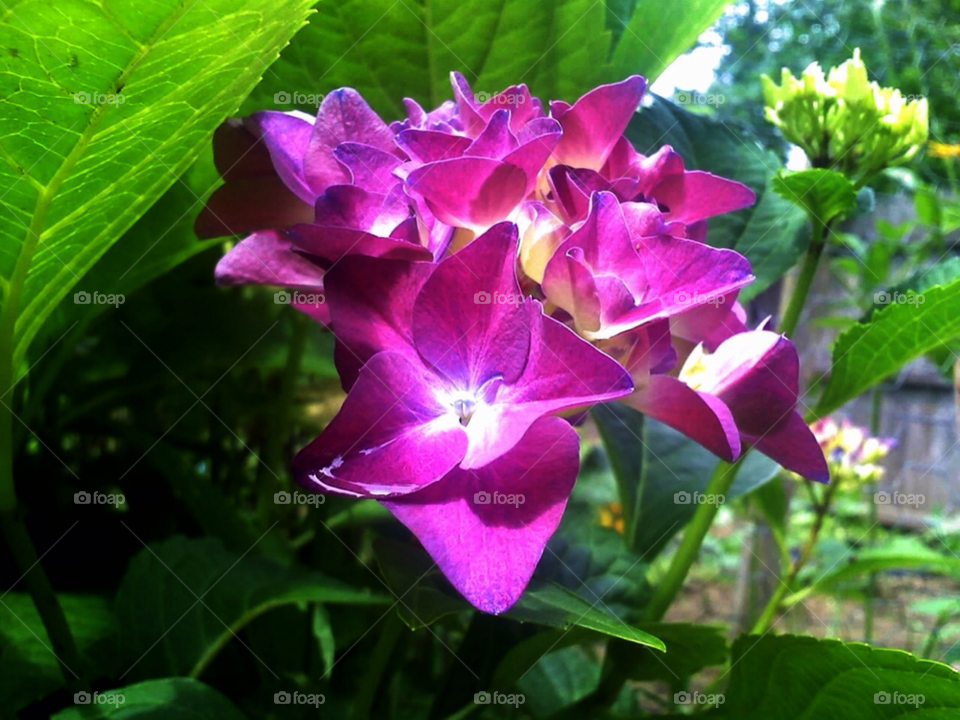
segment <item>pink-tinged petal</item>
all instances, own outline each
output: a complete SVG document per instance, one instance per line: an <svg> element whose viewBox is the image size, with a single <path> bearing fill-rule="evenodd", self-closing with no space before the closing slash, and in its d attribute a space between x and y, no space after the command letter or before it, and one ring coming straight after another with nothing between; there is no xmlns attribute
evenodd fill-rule
<svg viewBox="0 0 960 720"><path fill-rule="evenodd" d="M471 140L466 137L438 131L416 129L402 130L396 137L397 144L415 161L420 164L430 163L462 156L471 144Z"/></svg>
<svg viewBox="0 0 960 720"><path fill-rule="evenodd" d="M486 125L486 121L478 111L480 106L467 80L458 72L451 72L451 83L461 125L463 131L467 137L474 138L482 132Z"/></svg>
<svg viewBox="0 0 960 720"><path fill-rule="evenodd" d="M311 318L313 320L325 326L329 326L331 322L331 317L329 304L316 302L310 303L300 302L294 299L290 305L295 309Z"/></svg>
<svg viewBox="0 0 960 720"><path fill-rule="evenodd" d="M668 220L690 224L704 219L750 206L756 201L755 193L748 187L738 182L720 177L701 171L688 171L681 174L667 177L652 189L651 194L664 211Z"/></svg>
<svg viewBox="0 0 960 720"><path fill-rule="evenodd" d="M520 262L524 273L529 279L538 284L542 282L545 266L566 236L568 229L561 219L552 214L544 204L534 201L527 201L522 205L517 221L521 239L520 248Z"/></svg>
<svg viewBox="0 0 960 720"><path fill-rule="evenodd" d="M584 169L582 171L562 165L552 167L548 173L548 181L551 189L552 199L556 203L566 222L571 225L586 219L590 206L590 198L593 190L604 190L606 187L597 187L602 183L602 179L591 171ZM591 172L593 176L586 175Z"/></svg>
<svg viewBox="0 0 960 720"><path fill-rule="evenodd" d="M513 223L500 223L457 253L442 261L424 285L413 310L413 338L421 357L463 388L476 388L498 374L507 383L515 381L523 371L530 348L531 316L539 311L534 302L523 300L516 277L517 229Z"/></svg>
<svg viewBox="0 0 960 720"><path fill-rule="evenodd" d="M735 460L740 454L740 435L731 412L721 400L707 393L695 391L680 380L667 375L652 375L638 391L621 401L627 405L677 430L728 462Z"/></svg>
<svg viewBox="0 0 960 720"><path fill-rule="evenodd" d="M216 283L223 285L246 284L262 284L307 289L322 289L323 270L319 266L293 251L290 239L278 231L266 230L249 236L235 246L218 262L215 272Z"/></svg>
<svg viewBox="0 0 960 720"><path fill-rule="evenodd" d="M546 418L535 423L512 451L481 469L470 471L456 469L440 481L417 493L384 503L396 517L414 533L455 588L473 605L484 612L499 614L510 608L519 598L531 578L548 540L558 526L579 468L577 433L564 421L556 418ZM493 502L504 496L514 495L514 504ZM479 503L488 496L480 493L488 493L491 503Z"/></svg>
<svg viewBox="0 0 960 720"><path fill-rule="evenodd" d="M525 142L516 149L502 157L503 162L513 165L521 169L526 177L526 184L524 196L528 195L535 189L540 171L545 165L561 136L561 129L555 122L553 126L545 125L541 134L533 135Z"/></svg>
<svg viewBox="0 0 960 720"><path fill-rule="evenodd" d="M510 129L509 121L510 117L508 110L496 110L491 116L486 126L464 153L471 156L493 158L502 158L517 148L519 144Z"/></svg>
<svg viewBox="0 0 960 720"><path fill-rule="evenodd" d="M314 215L312 206L304 202L291 191L279 176L273 175L231 179L214 191L195 220L194 227L197 236L203 239L231 235L244 235L269 228L283 229L297 223L311 221Z"/></svg>
<svg viewBox="0 0 960 720"><path fill-rule="evenodd" d="M412 323L414 302L424 283L436 266L432 264L379 259L362 256L350 256L338 262L325 277L330 312L336 337L335 361L344 389L350 391L363 364L376 354L387 350L416 356L412 335Z"/></svg>
<svg viewBox="0 0 960 720"><path fill-rule="evenodd" d="M639 384L646 381L651 374L667 373L677 365L678 354L673 344L670 321L660 320L635 329L598 342L597 347L619 362Z"/></svg>
<svg viewBox="0 0 960 720"><path fill-rule="evenodd" d="M497 111L504 109L510 111L510 127L515 132L519 132L525 125L543 116L543 109L539 99L532 97L526 85L522 84L517 86L511 86L493 96L480 105L477 110L481 117L488 120Z"/></svg>
<svg viewBox="0 0 960 720"><path fill-rule="evenodd" d="M649 157L635 156L635 167L633 171L639 175L639 189L647 198L649 202L654 202L653 193L654 188L669 177L682 175L685 171L685 167L682 157L668 145L663 147Z"/></svg>
<svg viewBox="0 0 960 720"><path fill-rule="evenodd" d="M466 435L457 416L439 403L435 394L436 379L420 365L401 353L383 352L376 355L365 364L338 413L319 437L298 453L291 466L297 482L309 488L317 483L370 497L381 498L407 494L424 488L440 479L459 463L466 449Z"/></svg>
<svg viewBox="0 0 960 720"><path fill-rule="evenodd" d="M386 236L402 221L412 216L411 203L400 187L396 186L386 195L375 194L353 185L337 185L329 188L316 200L314 225L368 230L374 234Z"/></svg>
<svg viewBox="0 0 960 720"><path fill-rule="evenodd" d="M266 145L260 142L257 136L250 131L241 119L227 119L213 133L213 156L215 166L221 177L226 181L237 179L277 175L276 170Z"/></svg>
<svg viewBox="0 0 960 720"><path fill-rule="evenodd" d="M345 256L361 255L399 260L414 260L429 261L433 258L426 248L403 239L384 237L360 230L349 228L322 226L307 224L298 224L288 230L292 241L297 249L322 259L328 265L336 262Z"/></svg>
<svg viewBox="0 0 960 720"><path fill-rule="evenodd" d="M736 335L721 344L709 360L709 373L704 377L699 389L717 395L730 407L741 431L749 435L760 436L797 405L799 377L799 358L795 347L789 339L769 331L753 331Z"/></svg>
<svg viewBox="0 0 960 720"><path fill-rule="evenodd" d="M346 142L362 143L387 152L393 152L395 148L392 131L369 106L359 93L349 87L330 92L321 104L303 159L304 178L314 195L318 195L331 185L349 183L350 177L334 156L335 147Z"/></svg>
<svg viewBox="0 0 960 720"><path fill-rule="evenodd" d="M674 316L670 319L671 329L674 335L695 345L702 343L709 352L714 352L719 345L735 335L749 331L744 321L745 315L741 306L736 301L737 291L719 297L706 304L698 305L686 312Z"/></svg>
<svg viewBox="0 0 960 720"><path fill-rule="evenodd" d="M314 127L310 122L296 115L274 111L257 112L244 120L249 130L259 137L268 150L277 173L292 192L305 202L312 203L317 194L311 187L305 174L304 159Z"/></svg>
<svg viewBox="0 0 960 720"><path fill-rule="evenodd" d="M479 406L466 427L470 445L460 467L467 469L482 467L507 452L537 419L543 416L614 400L632 392L634 385L630 375L619 363L578 336L564 325L549 317L539 314L531 318L532 329L530 355L523 373L514 383L501 385L492 403Z"/></svg>
<svg viewBox="0 0 960 720"><path fill-rule="evenodd" d="M645 80L639 76L633 76L619 83L599 86L583 96L567 109L561 104L551 103L551 113L563 126L563 135L555 151L558 163L597 170L602 168L638 107L645 88Z"/></svg>
<svg viewBox="0 0 960 720"><path fill-rule="evenodd" d="M813 433L797 412L792 411L768 431L760 436L745 435L744 440L747 444L753 445L758 451L774 460L783 467L811 480L824 483L829 482L829 469L822 450Z"/></svg>
<svg viewBox="0 0 960 720"><path fill-rule="evenodd" d="M528 180L521 168L489 158L463 157L427 164L411 172L407 179L408 189L421 195L437 218L449 225L469 228L480 232L507 218L525 196Z"/></svg>
<svg viewBox="0 0 960 720"><path fill-rule="evenodd" d="M394 174L394 170L401 164L401 159L394 154L360 143L347 142L340 145L334 150L334 154L338 161L350 172L353 184L362 188L372 193L385 194L400 182Z"/></svg>

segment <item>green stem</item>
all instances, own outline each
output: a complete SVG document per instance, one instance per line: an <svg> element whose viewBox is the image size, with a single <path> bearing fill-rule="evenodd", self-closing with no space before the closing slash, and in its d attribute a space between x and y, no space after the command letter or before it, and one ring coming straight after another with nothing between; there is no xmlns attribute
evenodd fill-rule
<svg viewBox="0 0 960 720"><path fill-rule="evenodd" d="M810 218L813 234L802 264L794 289L780 323L780 332L789 337L794 335L801 315L806 304L819 263L825 247L825 235L828 229L819 219L811 214Z"/></svg>
<svg viewBox="0 0 960 720"><path fill-rule="evenodd" d="M0 527L20 573L48 635L54 654L60 662L60 668L68 689L75 692L86 688L83 664L65 616L47 576L44 572L28 532L22 520L13 514L2 513L0 517Z"/></svg>
<svg viewBox="0 0 960 720"><path fill-rule="evenodd" d="M700 547L711 526L719 508L719 504L704 504L698 504L693 517L685 530L679 547L673 557L670 566L658 585L645 614L647 621L660 621L675 598L699 552ZM742 462L742 457L733 463L719 462L705 490L705 494L726 495L736 476Z"/></svg>
<svg viewBox="0 0 960 720"><path fill-rule="evenodd" d="M367 665L367 669L362 681L352 716L353 720L365 720L369 717L375 701L387 667L405 627L397 612L392 612L385 621L380 636L371 656L372 660Z"/></svg>
<svg viewBox="0 0 960 720"><path fill-rule="evenodd" d="M868 577L866 594L864 600L864 642L870 643L872 639L873 627L874 600L877 590L877 573L871 572ZM871 402L871 409L870 432L873 437L879 436L882 408L882 393L878 385L872 389ZM868 546L876 544L877 537L876 526L878 522L878 508L876 503L872 501L869 504L871 526L868 532Z"/></svg>

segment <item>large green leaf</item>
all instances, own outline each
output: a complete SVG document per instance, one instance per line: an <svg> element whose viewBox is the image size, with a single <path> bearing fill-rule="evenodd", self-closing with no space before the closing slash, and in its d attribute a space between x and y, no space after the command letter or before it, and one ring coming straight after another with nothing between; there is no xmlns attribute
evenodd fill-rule
<svg viewBox="0 0 960 720"><path fill-rule="evenodd" d="M233 636L255 618L274 607L296 603L313 602L357 605L387 603L386 597L350 587L335 579L296 568L286 568L275 562L251 553L241 555L226 551L219 540L174 538L144 550L134 558L118 592L117 605L123 650L133 665L132 673L140 677L198 674Z"/></svg>
<svg viewBox="0 0 960 720"><path fill-rule="evenodd" d="M694 45L699 34L719 16L725 0L676 0L667 5L649 0L616 4L616 10L593 0L557 0L550 2L463 0L351 0L339 3L320 3L317 14L283 54L243 108L250 111L266 107L314 109L322 94L341 86L354 86L386 118L395 119L406 115L401 101L406 96L432 106L450 98L449 73L455 69L465 74L476 92L493 93L515 83L525 82L541 98L573 100L596 84L617 81L637 72L652 82L671 61Z"/></svg>
<svg viewBox="0 0 960 720"><path fill-rule="evenodd" d="M839 172L827 169L816 168L795 172L782 172L774 177L772 187L777 194L792 203L804 209L825 224L829 223L835 218L853 209L857 203L857 192L852 182Z"/></svg>
<svg viewBox="0 0 960 720"><path fill-rule="evenodd" d="M73 0L58 3L54 11L45 0L10 0L0 23L0 157L0 187L5 188L0 205L0 286L6 323L16 320L13 359L16 365L48 314L108 248L183 173L218 123L236 107L307 17L310 0L251 0L192 3L164 0L146 5L126 0L105 6Z"/></svg>
<svg viewBox="0 0 960 720"><path fill-rule="evenodd" d="M96 699L91 695L88 703L65 709L53 716L53 720L81 720L85 718L136 720L244 720L245 716L228 700L217 691L196 680L187 678L165 678L100 692Z"/></svg>
<svg viewBox="0 0 960 720"><path fill-rule="evenodd" d="M766 635L762 637L744 635L733 644L731 678L722 707L724 716L738 720L769 720L775 718L795 720L868 720L909 716L938 719L956 717L960 707L960 681L956 672L947 665L918 659L905 651L873 648L868 645L807 637ZM912 695L923 695L920 705L897 701Z"/></svg>
<svg viewBox="0 0 960 720"><path fill-rule="evenodd" d="M745 184L757 194L757 202L751 207L708 220L707 242L715 246L735 249L750 260L756 281L740 292L741 300L750 299L769 286L793 266L806 247L808 236L805 213L773 192L772 181L782 165L774 154L763 149L746 128L692 112L658 97L651 106L643 106L627 128L626 134L640 153L651 154L664 145L670 145L682 156L688 169L704 170Z"/></svg>
<svg viewBox="0 0 960 720"><path fill-rule="evenodd" d="M4 595L0 607L0 705L5 711L14 712L62 687L64 680L59 663L51 649L52 645L31 598L26 593L11 593ZM64 612L79 651L94 679L111 673L116 666L117 648L116 625L109 601L100 596L59 595L58 599ZM70 668L79 674L80 668Z"/></svg>
<svg viewBox="0 0 960 720"><path fill-rule="evenodd" d="M414 629L429 625L447 614L471 610L471 606L458 596L426 553L416 547L381 538L374 545L379 564L389 587L399 599L398 610L405 622ZM659 639L606 611L595 601L589 601L577 594L551 581L540 578L535 575L519 600L502 616L526 623L535 623L564 630L579 628L663 650L665 646Z"/></svg>
<svg viewBox="0 0 960 720"><path fill-rule="evenodd" d="M695 493L703 494L718 462L717 457L691 440L664 425L620 404L608 404L596 408L593 413L601 432L613 469L617 476L626 513L625 535L628 546L649 563L693 515L696 506L692 501ZM752 451L742 465L724 501L728 502L755 489L775 477L779 467L774 461ZM678 498L677 493L688 494Z"/></svg>
<svg viewBox="0 0 960 720"><path fill-rule="evenodd" d="M960 334L960 266L952 263L937 271L931 272L928 278L918 277L909 284L884 293L878 293L875 299L882 303L869 317L840 334L833 347L830 377L815 411L821 416L832 412L882 380L895 373L910 361L951 341Z"/></svg>
<svg viewBox="0 0 960 720"><path fill-rule="evenodd" d="M623 644L616 645L614 651L618 653L617 662L625 667L630 678L637 681L649 681L660 680L670 683L692 676L707 667L724 665L728 654L727 641L725 637L726 629L720 626L697 625L686 623L656 623L642 625L645 629L663 640L666 646L666 653L661 655Z"/></svg>

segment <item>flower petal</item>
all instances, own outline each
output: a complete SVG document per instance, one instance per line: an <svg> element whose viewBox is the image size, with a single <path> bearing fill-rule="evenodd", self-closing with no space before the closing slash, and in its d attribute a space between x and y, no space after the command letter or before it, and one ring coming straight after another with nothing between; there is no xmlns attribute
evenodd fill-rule
<svg viewBox="0 0 960 720"><path fill-rule="evenodd" d="M246 284L262 284L307 289L322 288L323 270L315 263L293 251L291 240L282 233L274 230L266 230L250 235L235 246L218 262L215 272L216 282L223 285Z"/></svg>
<svg viewBox="0 0 960 720"><path fill-rule="evenodd" d="M825 483L829 482L829 469L822 449L813 433L796 411L790 413L761 436L744 435L744 442L754 446L758 451L774 460L783 467L811 480Z"/></svg>
<svg viewBox="0 0 960 720"><path fill-rule="evenodd" d="M288 187L304 202L312 203L316 196L307 179L304 169L304 160L311 134L315 130L310 122L294 114L275 111L265 111L256 113L245 119L245 124L264 144L267 148L277 173Z"/></svg>
<svg viewBox="0 0 960 720"><path fill-rule="evenodd" d="M559 524L579 467L577 434L566 422L557 418L546 418L536 422L510 452L483 468L471 471L455 469L440 481L419 492L384 503L393 514L414 533L456 589L473 605L484 612L498 614L507 610L518 600L533 574L547 542ZM478 493L487 493L492 501L497 497L514 495L515 504L476 502L487 497Z"/></svg>

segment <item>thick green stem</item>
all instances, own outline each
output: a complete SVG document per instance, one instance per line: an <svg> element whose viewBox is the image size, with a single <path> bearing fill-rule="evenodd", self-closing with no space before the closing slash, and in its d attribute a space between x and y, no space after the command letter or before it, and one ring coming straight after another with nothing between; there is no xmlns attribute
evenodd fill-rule
<svg viewBox="0 0 960 720"><path fill-rule="evenodd" d="M791 338L795 332L809 295L825 246L825 235L828 229L818 218L810 216L813 234L797 278L796 284L780 323L779 331Z"/></svg>
<svg viewBox="0 0 960 720"><path fill-rule="evenodd" d="M719 504L704 504L698 504L693 517L685 530L679 547L676 552L666 573L659 583L645 614L647 620L658 621L662 619L681 587L693 563L719 509ZM732 464L721 461L714 472L708 483L705 494L726 495L736 476L743 457Z"/></svg>
<svg viewBox="0 0 960 720"><path fill-rule="evenodd" d="M52 651L60 662L60 667L67 686L73 692L85 688L83 665L65 616L52 587L39 561L36 551L26 528L21 519L12 514L0 514L0 527L27 589L31 596L52 645ZM10 612L5 607L0 612Z"/></svg>

